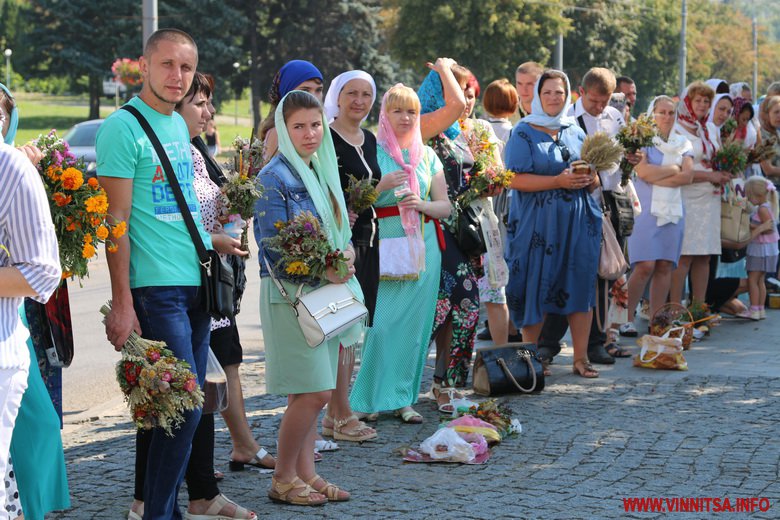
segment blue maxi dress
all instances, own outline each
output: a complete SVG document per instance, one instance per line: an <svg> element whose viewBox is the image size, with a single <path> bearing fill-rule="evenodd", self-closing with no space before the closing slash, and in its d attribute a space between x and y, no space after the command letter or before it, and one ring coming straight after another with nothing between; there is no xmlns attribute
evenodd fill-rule
<svg viewBox="0 0 780 520"><path fill-rule="evenodd" d="M545 313L566 314L589 311L595 304L595 287L600 247L602 214L599 206L585 188L577 190L556 189L537 192L515 192L511 198L505 253L510 273L506 294L511 317L517 326L531 326L542 322ZM549 135L521 122L513 130L505 149L505 164L508 169L519 174L526 173L549 176L556 176L573 161L579 159L581 146L585 136L584 132L575 125L561 127L557 145ZM568 150L568 161L563 160L564 150Z"/></svg>

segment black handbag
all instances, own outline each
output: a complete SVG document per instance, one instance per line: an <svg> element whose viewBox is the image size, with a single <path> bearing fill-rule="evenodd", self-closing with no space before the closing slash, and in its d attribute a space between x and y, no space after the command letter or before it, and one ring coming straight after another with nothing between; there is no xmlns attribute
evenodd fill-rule
<svg viewBox="0 0 780 520"><path fill-rule="evenodd" d="M456 206L457 214L452 231L453 236L460 249L467 258L477 257L487 252L487 249L482 230L480 219L480 210L470 205L464 208Z"/></svg>
<svg viewBox="0 0 780 520"><path fill-rule="evenodd" d="M135 107L125 105L120 107L134 115L150 140L161 163L169 184L179 207L183 219L195 246L201 268L201 287L202 309L215 319L234 318L234 279L232 267L223 260L215 250L206 250L198 230L167 155L159 140L146 119Z"/></svg>
<svg viewBox="0 0 780 520"><path fill-rule="evenodd" d="M632 234L634 226L634 213L632 201L628 193L621 193L614 191L605 191L603 192L607 206L611 213L613 226L618 238L624 239Z"/></svg>
<svg viewBox="0 0 780 520"><path fill-rule="evenodd" d="M478 349L473 370L473 389L476 394L487 396L492 396L510 393L529 393L543 391L545 384L544 370L535 345L531 343L510 343L504 345Z"/></svg>

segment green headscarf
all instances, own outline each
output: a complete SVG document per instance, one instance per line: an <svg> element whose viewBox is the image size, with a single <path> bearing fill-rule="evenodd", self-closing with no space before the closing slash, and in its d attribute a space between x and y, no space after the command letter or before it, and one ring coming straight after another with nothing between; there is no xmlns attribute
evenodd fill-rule
<svg viewBox="0 0 780 520"><path fill-rule="evenodd" d="M314 172L301 158L292 143L287 130L283 114L283 108L288 97L294 93L303 93L303 91L290 91L278 104L275 114L275 126L277 133L279 151L293 167L302 180L312 200L322 222L331 247L344 251L350 243L352 235L343 193L340 182L337 159L332 139L324 113L322 113L323 140L311 159ZM364 324L357 324L340 335L341 344L346 348L355 346L360 340ZM359 301L364 301L362 288L354 275L346 283ZM336 209L340 214L340 222L336 220L330 192L338 205ZM312 98L316 100L310 93L304 93Z"/></svg>

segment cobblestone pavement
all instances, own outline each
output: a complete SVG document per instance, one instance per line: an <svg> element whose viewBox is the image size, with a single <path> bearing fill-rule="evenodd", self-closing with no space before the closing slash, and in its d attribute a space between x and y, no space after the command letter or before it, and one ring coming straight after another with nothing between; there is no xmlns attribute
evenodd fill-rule
<svg viewBox="0 0 780 520"><path fill-rule="evenodd" d="M617 365L604 369L598 380L585 380L570 374L571 349L557 359L547 387L541 395L511 396L504 399L523 424L523 433L496 446L486 466L403 464L397 450L404 446L415 446L434 431L439 417L426 397L416 407L426 417L423 425L403 425L391 415L381 416L377 426L381 438L361 445L342 442L340 451L328 453L318 467L319 473L354 493L350 502L309 509L275 505L266 498L271 476L256 471L228 472L229 436L220 418L217 422L216 468L227 473L219 488L229 497L257 512L260 518L468 518L479 519L512 518L588 519L595 518L780 518L780 405L780 364L777 353L780 326L769 321L758 324L725 324L687 354L690 372L659 372L632 368L630 359L619 360ZM134 434L124 409L66 430L64 438L74 508L48 517L62 519L125 519L132 495ZM772 505L768 511L752 513L625 513L623 499L629 497L767 497ZM263 395L262 356L253 356L242 366L250 423L263 446L272 446L285 401L282 397ZM423 391L429 386L433 361L429 361ZM186 508L187 489L183 487L179 502Z"/></svg>

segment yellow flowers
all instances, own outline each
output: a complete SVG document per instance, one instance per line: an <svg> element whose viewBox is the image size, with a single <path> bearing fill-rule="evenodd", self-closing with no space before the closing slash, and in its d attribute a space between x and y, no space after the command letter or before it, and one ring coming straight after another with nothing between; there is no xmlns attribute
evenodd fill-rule
<svg viewBox="0 0 780 520"><path fill-rule="evenodd" d="M103 225L100 225L96 230L96 235L99 240L104 240L108 237L109 233L109 231L107 227Z"/></svg>
<svg viewBox="0 0 780 520"><path fill-rule="evenodd" d="M112 236L115 238L119 238L125 234L127 229L127 225L125 221L120 221L112 227Z"/></svg>
<svg viewBox="0 0 780 520"><path fill-rule="evenodd" d="M86 259L88 259L94 257L96 253L96 251L94 247L91 243L87 243L85 242L82 249L82 257Z"/></svg>
<svg viewBox="0 0 780 520"><path fill-rule="evenodd" d="M280 221L276 221L274 224L275 229L280 230L284 228L286 224L284 221L278 220Z"/></svg>
<svg viewBox="0 0 780 520"><path fill-rule="evenodd" d="M108 203L107 198L104 194L100 194L87 198L85 202L85 206L88 213L98 213L102 214L107 213L108 209Z"/></svg>
<svg viewBox="0 0 780 520"><path fill-rule="evenodd" d="M293 275L308 275L310 271L309 266L303 262L299 261L293 261L287 266L285 270L288 274Z"/></svg>

